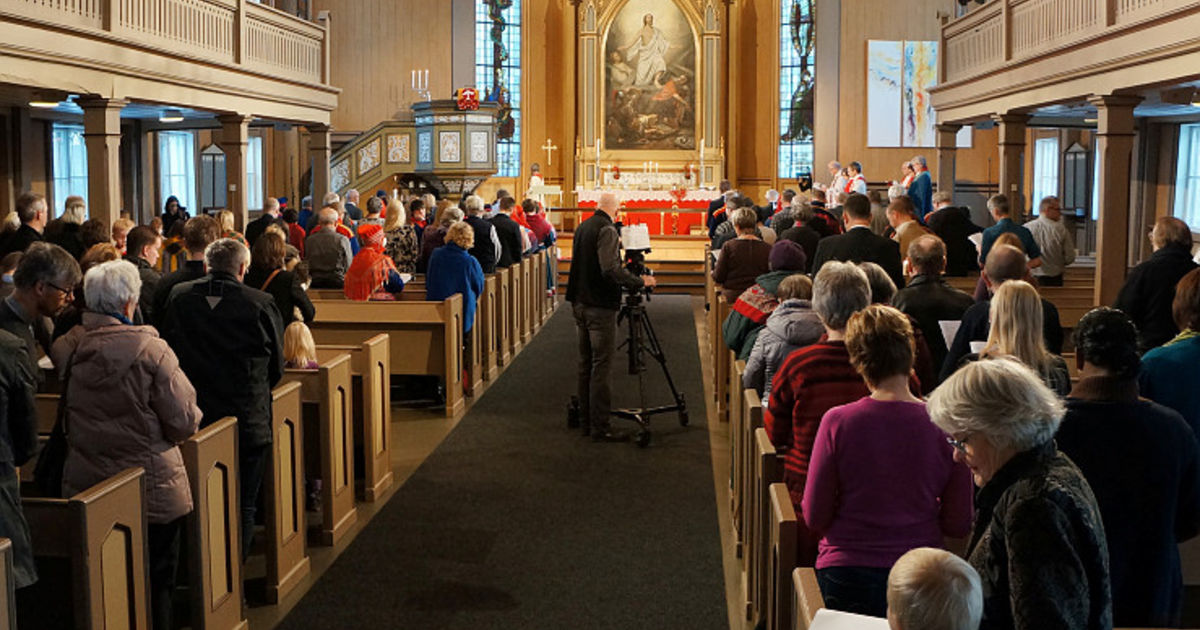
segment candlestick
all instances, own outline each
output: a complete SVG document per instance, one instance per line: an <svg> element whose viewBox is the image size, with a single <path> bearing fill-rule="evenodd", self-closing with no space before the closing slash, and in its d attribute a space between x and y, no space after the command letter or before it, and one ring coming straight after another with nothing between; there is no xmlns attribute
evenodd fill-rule
<svg viewBox="0 0 1200 630"><path fill-rule="evenodd" d="M416 69L410 71L410 88L416 91Z"/></svg>
<svg viewBox="0 0 1200 630"><path fill-rule="evenodd" d="M424 85L423 89L428 90L429 88L429 69L425 69L425 78Z"/></svg>

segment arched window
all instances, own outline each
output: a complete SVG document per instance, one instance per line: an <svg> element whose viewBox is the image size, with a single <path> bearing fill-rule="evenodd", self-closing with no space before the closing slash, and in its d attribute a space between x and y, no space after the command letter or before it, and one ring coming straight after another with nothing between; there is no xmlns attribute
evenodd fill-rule
<svg viewBox="0 0 1200 630"><path fill-rule="evenodd" d="M781 0L780 47L780 135L778 176L782 178L795 178L802 174L811 175L813 168L813 128L815 61L814 0Z"/></svg>
<svg viewBox="0 0 1200 630"><path fill-rule="evenodd" d="M500 102L500 122L497 135L497 177L517 177L521 174L520 154L521 110L521 0L476 0L475 61L476 84L484 100Z"/></svg>

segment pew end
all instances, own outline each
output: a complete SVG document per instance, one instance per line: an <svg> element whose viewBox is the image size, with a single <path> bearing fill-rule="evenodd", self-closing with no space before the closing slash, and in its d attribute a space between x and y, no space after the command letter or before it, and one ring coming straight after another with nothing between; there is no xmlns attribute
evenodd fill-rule
<svg viewBox="0 0 1200 630"><path fill-rule="evenodd" d="M15 600L15 583L12 542L6 538L0 538L0 576L0 626L0 630L17 630Z"/></svg>
<svg viewBox="0 0 1200 630"><path fill-rule="evenodd" d="M766 620L766 630L785 630L791 626L791 575L796 566L797 549L797 518L786 485L782 483L777 483L770 486L770 548L769 567L767 572L768 588Z"/></svg>
<svg viewBox="0 0 1200 630"><path fill-rule="evenodd" d="M144 503L144 470L133 467L67 499L30 498L23 501L24 512L31 532L36 532L32 539L39 575L38 583L29 587L29 605L34 606L41 628L68 627L96 630L108 628L149 629L148 563ZM63 601L63 593L69 593L69 605Z"/></svg>
<svg viewBox="0 0 1200 630"><path fill-rule="evenodd" d="M288 382L277 386L272 392L273 455L271 468L265 479L267 513L267 561L266 596L269 603L277 603L290 594L311 571L311 564L307 552L306 529L304 506L304 442L300 383Z"/></svg>
<svg viewBox="0 0 1200 630"><path fill-rule="evenodd" d="M793 592L794 630L809 630L818 610L824 608L823 598L819 587L814 569L810 567L797 567L792 574Z"/></svg>

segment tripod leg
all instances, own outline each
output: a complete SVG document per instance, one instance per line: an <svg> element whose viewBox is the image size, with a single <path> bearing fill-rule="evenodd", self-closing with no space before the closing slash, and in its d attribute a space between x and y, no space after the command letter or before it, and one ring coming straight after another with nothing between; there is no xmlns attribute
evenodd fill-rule
<svg viewBox="0 0 1200 630"><path fill-rule="evenodd" d="M688 426L689 420L685 398L678 390L670 373L665 355L652 324L648 316L642 316L642 322L644 329L647 349L660 365L668 385L679 408L679 421L682 426Z"/></svg>

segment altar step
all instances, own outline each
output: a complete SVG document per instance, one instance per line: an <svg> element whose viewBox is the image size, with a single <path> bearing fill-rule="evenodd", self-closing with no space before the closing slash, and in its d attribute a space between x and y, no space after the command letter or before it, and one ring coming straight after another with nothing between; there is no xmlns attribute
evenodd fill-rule
<svg viewBox="0 0 1200 630"><path fill-rule="evenodd" d="M646 264L653 272L658 282L656 293L679 295L692 295L703 296L705 287L704 267L702 262L682 261L671 260L667 261L653 260L647 260ZM563 254L559 259L557 267L558 271L560 290L565 296L566 287L568 283L571 260L569 256Z"/></svg>

